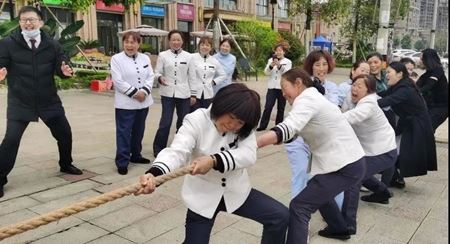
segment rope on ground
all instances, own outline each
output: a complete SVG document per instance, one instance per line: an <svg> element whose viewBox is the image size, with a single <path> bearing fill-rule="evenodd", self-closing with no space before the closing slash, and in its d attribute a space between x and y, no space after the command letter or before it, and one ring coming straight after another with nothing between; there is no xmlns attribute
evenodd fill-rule
<svg viewBox="0 0 450 244"><path fill-rule="evenodd" d="M141 187L139 183L136 183L98 196L79 202L57 210L52 211L46 214L11 225L4 227L0 229L0 241L4 239L36 228L75 214L106 203L132 194L138 191ZM175 178L180 177L189 173L192 171L192 167L187 166L179 169L167 174L155 177L155 181L156 185L160 185L165 182Z"/></svg>

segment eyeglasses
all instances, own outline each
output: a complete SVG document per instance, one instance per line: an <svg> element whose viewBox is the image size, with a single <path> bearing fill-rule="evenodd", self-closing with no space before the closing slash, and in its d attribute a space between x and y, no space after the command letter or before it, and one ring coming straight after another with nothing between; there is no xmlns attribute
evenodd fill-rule
<svg viewBox="0 0 450 244"><path fill-rule="evenodd" d="M29 23L34 24L41 19L37 18L27 18L25 19L20 19L19 21L20 23L24 23L31 22Z"/></svg>

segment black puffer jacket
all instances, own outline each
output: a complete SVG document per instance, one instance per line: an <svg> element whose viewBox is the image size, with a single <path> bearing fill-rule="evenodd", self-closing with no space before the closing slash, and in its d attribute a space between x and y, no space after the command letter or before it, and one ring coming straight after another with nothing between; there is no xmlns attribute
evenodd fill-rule
<svg viewBox="0 0 450 244"><path fill-rule="evenodd" d="M51 118L63 115L64 111L55 85L54 76L56 74L63 78L65 78L61 70L61 64L63 60L67 61L61 50L60 44L42 32L41 34L41 41L34 55L31 49L27 44L20 30L18 30L0 41L0 67L6 67L8 72L7 76L8 86L8 99L7 118L12 120L33 121L37 121L39 117L45 121Z"/></svg>

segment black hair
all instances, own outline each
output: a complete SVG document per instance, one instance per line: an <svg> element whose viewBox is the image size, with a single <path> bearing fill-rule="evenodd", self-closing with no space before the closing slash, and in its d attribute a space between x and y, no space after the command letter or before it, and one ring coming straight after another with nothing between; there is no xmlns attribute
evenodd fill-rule
<svg viewBox="0 0 450 244"><path fill-rule="evenodd" d="M211 111L211 116L213 119L217 119L223 115L228 114L233 114L238 119L244 121L244 126L237 132L240 139L242 139L247 137L258 124L261 114L260 95L255 91L250 89L245 85L241 83L233 83L219 90L212 100Z"/></svg>
<svg viewBox="0 0 450 244"><path fill-rule="evenodd" d="M375 78L371 75L366 75L362 74L357 76L352 79L352 84L358 80L361 79L363 80L367 88L368 95L369 94L376 93L376 84L377 82Z"/></svg>
<svg viewBox="0 0 450 244"><path fill-rule="evenodd" d="M400 60L401 63L405 64L405 65L409 63L415 66L415 62L410 58L406 57L402 58Z"/></svg>
<svg viewBox="0 0 450 244"><path fill-rule="evenodd" d="M285 72L281 77L288 81L294 85L298 82L298 78L306 88L307 87L315 87L323 96L325 93L325 89L322 85L320 81L316 76L312 80L310 76L305 70L304 70L300 68L295 68Z"/></svg>
<svg viewBox="0 0 450 244"><path fill-rule="evenodd" d="M427 70L431 70L442 66L440 59L436 51L436 50L428 48L422 51L422 61L426 69Z"/></svg>
<svg viewBox="0 0 450 244"><path fill-rule="evenodd" d="M220 41L219 48L223 43L228 42L231 48L235 47L232 45L234 45L232 40L227 38L224 38L224 39Z"/></svg>
<svg viewBox="0 0 450 244"><path fill-rule="evenodd" d="M43 15L41 11L35 7L33 6L25 6L21 8L18 13L18 15L19 19L21 15L28 12L32 12L36 13L38 17L42 20L43 19Z"/></svg>
<svg viewBox="0 0 450 244"><path fill-rule="evenodd" d="M402 79L406 79L410 84L411 85L415 88L416 91L420 93L418 88L414 81L410 78L409 73L405 65L405 64L395 61L397 62L391 62L389 65L390 68L394 69L397 73L402 72Z"/></svg>
<svg viewBox="0 0 450 244"><path fill-rule="evenodd" d="M168 34L167 36L168 40L170 40L173 34L179 34L181 37L183 41L183 35L181 31L174 29L175 30L171 30Z"/></svg>
<svg viewBox="0 0 450 244"><path fill-rule="evenodd" d="M363 63L367 63L368 65L368 62L364 60L360 60L356 61L354 64L353 62L352 69L349 75L350 79L353 79L352 75L352 70L355 70L360 67L360 65Z"/></svg>
<svg viewBox="0 0 450 244"><path fill-rule="evenodd" d="M377 57L378 58L382 61L383 61L383 59L382 55L378 52L373 52L375 53L371 53L367 56L367 60L368 60L373 57Z"/></svg>

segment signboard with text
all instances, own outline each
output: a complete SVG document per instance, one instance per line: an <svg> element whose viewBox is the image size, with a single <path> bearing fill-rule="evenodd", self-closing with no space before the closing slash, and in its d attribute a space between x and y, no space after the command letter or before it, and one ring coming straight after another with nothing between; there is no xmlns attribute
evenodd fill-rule
<svg viewBox="0 0 450 244"><path fill-rule="evenodd" d="M125 11L125 7L121 4L113 4L109 6L105 6L107 5L101 0L97 0L96 3L96 9L98 10L102 10L114 12L119 12L121 13Z"/></svg>
<svg viewBox="0 0 450 244"><path fill-rule="evenodd" d="M141 14L144 15L154 16L163 17L165 16L165 9L166 8L157 6L149 5L145 5L141 7Z"/></svg>
<svg viewBox="0 0 450 244"><path fill-rule="evenodd" d="M177 12L178 20L182 20L193 21L195 17L195 9L193 5L188 4L184 4L178 3L177 6Z"/></svg>

